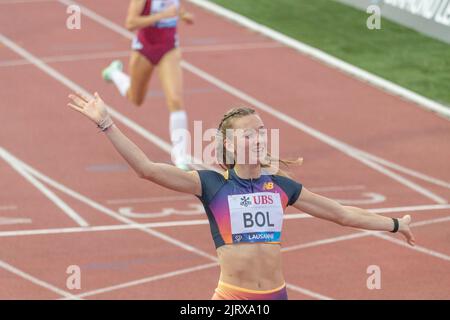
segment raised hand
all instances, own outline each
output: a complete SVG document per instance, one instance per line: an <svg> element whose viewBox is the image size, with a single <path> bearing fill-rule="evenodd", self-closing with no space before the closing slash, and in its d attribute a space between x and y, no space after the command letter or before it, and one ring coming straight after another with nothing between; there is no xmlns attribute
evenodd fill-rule
<svg viewBox="0 0 450 320"><path fill-rule="evenodd" d="M194 15L189 12L185 11L187 12L183 12L180 16L183 21L190 25L194 23Z"/></svg>
<svg viewBox="0 0 450 320"><path fill-rule="evenodd" d="M72 101L68 103L68 106L84 115L92 121L99 127L103 130L105 130L112 125L112 121L108 113L107 108L105 104L97 92L94 94L94 98L90 98L86 96L81 93L74 94L70 94L69 97Z"/></svg>

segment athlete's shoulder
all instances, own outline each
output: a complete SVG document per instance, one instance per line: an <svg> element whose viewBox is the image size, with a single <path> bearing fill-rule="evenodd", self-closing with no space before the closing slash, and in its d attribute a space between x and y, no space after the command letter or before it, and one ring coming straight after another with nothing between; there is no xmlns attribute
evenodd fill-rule
<svg viewBox="0 0 450 320"><path fill-rule="evenodd" d="M210 179L222 181L226 181L228 178L228 171L223 171L221 172L213 170L197 170L198 173L201 179Z"/></svg>
<svg viewBox="0 0 450 320"><path fill-rule="evenodd" d="M302 188L302 184L289 177L280 175L272 175L272 180L285 192L288 197L289 201L288 200L288 205L293 205L297 200L301 192Z"/></svg>
<svg viewBox="0 0 450 320"><path fill-rule="evenodd" d="M197 170L201 183L202 190L202 194L200 198L203 202L209 203L214 197L216 193L220 190L223 185L227 183L228 175L228 171L223 172L219 172L212 170Z"/></svg>

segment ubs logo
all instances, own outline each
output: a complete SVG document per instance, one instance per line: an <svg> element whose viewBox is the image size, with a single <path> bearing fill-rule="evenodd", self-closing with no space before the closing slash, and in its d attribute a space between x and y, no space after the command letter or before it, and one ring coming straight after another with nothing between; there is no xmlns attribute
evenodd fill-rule
<svg viewBox="0 0 450 320"><path fill-rule="evenodd" d="M244 196L240 198L240 205L246 207L250 205L251 205L251 201L249 196Z"/></svg>

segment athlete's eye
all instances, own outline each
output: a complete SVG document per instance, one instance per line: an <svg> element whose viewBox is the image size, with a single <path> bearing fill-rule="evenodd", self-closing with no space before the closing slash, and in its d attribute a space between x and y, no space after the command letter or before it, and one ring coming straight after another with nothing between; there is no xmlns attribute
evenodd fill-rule
<svg viewBox="0 0 450 320"><path fill-rule="evenodd" d="M257 134L255 130L249 130L244 132L244 137L247 139L251 139L256 138L256 134Z"/></svg>
<svg viewBox="0 0 450 320"><path fill-rule="evenodd" d="M258 131L258 135L260 139L265 139L267 136L267 129L259 129Z"/></svg>

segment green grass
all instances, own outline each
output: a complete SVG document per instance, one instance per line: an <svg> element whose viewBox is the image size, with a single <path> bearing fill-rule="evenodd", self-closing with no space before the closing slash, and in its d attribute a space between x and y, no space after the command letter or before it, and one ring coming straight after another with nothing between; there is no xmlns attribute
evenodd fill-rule
<svg viewBox="0 0 450 320"><path fill-rule="evenodd" d="M331 0L210 0L220 5L250 18L255 21L319 49L352 64L434 100L450 106L450 45L431 38L382 18L381 30L370 30L366 28L367 13L354 9Z"/></svg>

